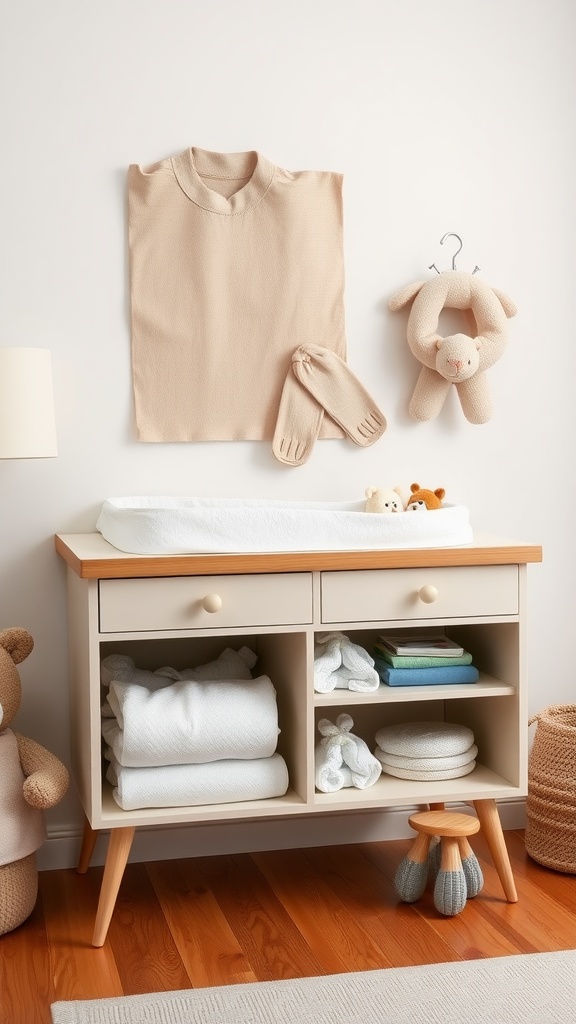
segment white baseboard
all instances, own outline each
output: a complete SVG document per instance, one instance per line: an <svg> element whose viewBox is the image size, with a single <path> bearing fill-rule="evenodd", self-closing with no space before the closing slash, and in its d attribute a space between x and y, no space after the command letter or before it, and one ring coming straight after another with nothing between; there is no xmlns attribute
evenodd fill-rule
<svg viewBox="0 0 576 1024"><path fill-rule="evenodd" d="M137 829L129 861L136 862L272 850L380 841L413 837L414 833L408 824L408 817L415 807L405 807L361 812L310 815L276 819L262 818L249 821L223 822L209 824L142 827ZM81 840L81 827L71 825L70 829L49 830L47 839L37 856L39 870L72 868L77 866ZM499 812L504 830L525 828L525 800L498 801ZM104 864L109 833L103 832L97 841L91 865Z"/></svg>

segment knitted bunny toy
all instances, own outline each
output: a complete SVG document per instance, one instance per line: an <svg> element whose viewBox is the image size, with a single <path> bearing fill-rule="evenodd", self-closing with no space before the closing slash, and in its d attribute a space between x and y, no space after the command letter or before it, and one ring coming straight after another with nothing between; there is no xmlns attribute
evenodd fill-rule
<svg viewBox="0 0 576 1024"><path fill-rule="evenodd" d="M397 311L412 301L407 330L407 339L411 351L423 365L409 407L410 414L416 419L426 421L438 416L451 386L455 384L465 418L471 423L480 424L491 419L492 407L485 371L500 358L507 344L507 318L513 317L517 311L513 302L502 292L487 285L470 273L453 270L443 272L429 282L417 282L396 293L389 301L390 310ZM467 312L473 324L472 337L461 333L445 338L438 334L439 315L444 308L459 309Z"/></svg>
<svg viewBox="0 0 576 1024"><path fill-rule="evenodd" d="M382 767L378 759L372 754L364 740L352 734L353 720L347 713L341 713L333 724L329 719L321 719L318 723L318 729L323 738L318 743L315 750L315 759L316 771L315 775L316 787L323 792L333 792L345 787L368 788L377 781L382 771Z"/></svg>
<svg viewBox="0 0 576 1024"><path fill-rule="evenodd" d="M64 765L52 754L33 740L12 731L9 727L20 706L21 686L17 665L31 654L34 643L31 635L24 628L8 628L0 631L0 820L2 824L0 831L0 936L13 930L30 915L36 902L38 881L35 851L42 845L46 835L43 811L56 805L66 793L68 786L68 773Z"/></svg>

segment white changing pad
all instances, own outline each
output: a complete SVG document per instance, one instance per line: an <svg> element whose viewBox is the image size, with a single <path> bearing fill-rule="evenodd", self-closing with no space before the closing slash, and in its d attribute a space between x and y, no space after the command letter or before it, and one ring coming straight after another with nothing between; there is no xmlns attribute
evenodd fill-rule
<svg viewBox="0 0 576 1024"><path fill-rule="evenodd" d="M398 549L459 546L471 543L473 539L468 507L460 505L446 505L437 510L388 514L366 513L364 500L353 502L298 502L257 499L215 499L158 496L110 498L104 502L95 528L118 550L136 554L255 552Z"/></svg>

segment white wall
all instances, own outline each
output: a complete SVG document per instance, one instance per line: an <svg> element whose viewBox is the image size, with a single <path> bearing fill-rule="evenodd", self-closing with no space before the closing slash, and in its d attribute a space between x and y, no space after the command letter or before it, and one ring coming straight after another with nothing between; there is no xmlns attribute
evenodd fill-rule
<svg viewBox="0 0 576 1024"><path fill-rule="evenodd" d="M161 0L5 0L0 13L1 138L0 345L46 346L53 354L60 456L55 460L0 462L0 624L29 627L37 644L21 671L26 691L17 726L68 760L65 571L53 548L54 532L92 531L101 502L112 495L155 494L348 500L360 498L369 483L444 486L449 500L467 503L475 528L544 544L544 563L530 568L530 627L528 667L531 710L575 698L569 639L573 633L572 597L575 487L573 470L575 345L572 308L575 270L576 88L573 66L576 8L569 0ZM347 441L320 442L309 464L294 470L275 461L268 443L139 444L135 439L131 389L125 230L125 174L128 163L150 163L191 145L222 151L256 149L286 169L333 169L345 174L346 309L349 365L368 386L388 418L388 431L374 447L362 451ZM489 373L496 413L484 427L467 424L453 395L435 422L416 424L406 411L418 368L405 342L405 316L387 312L387 297L404 284L429 277L429 263L449 269L452 250L438 242L447 230L459 233L464 242L457 269L481 268L483 278L508 293L518 305L506 354ZM53 835L76 834L82 817L74 793L48 816Z"/></svg>

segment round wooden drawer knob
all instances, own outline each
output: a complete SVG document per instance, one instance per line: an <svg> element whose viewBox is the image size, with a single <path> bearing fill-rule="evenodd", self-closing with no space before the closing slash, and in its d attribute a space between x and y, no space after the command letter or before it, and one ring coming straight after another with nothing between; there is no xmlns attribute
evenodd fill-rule
<svg viewBox="0 0 576 1024"><path fill-rule="evenodd" d="M418 595L420 599L423 603L429 604L433 603L437 600L438 596L438 591L436 587L432 585L425 585L419 590Z"/></svg>
<svg viewBox="0 0 576 1024"><path fill-rule="evenodd" d="M219 595L214 593L215 594L207 594L202 601L202 605L205 611L209 613L214 613L220 610L222 606L222 599Z"/></svg>

